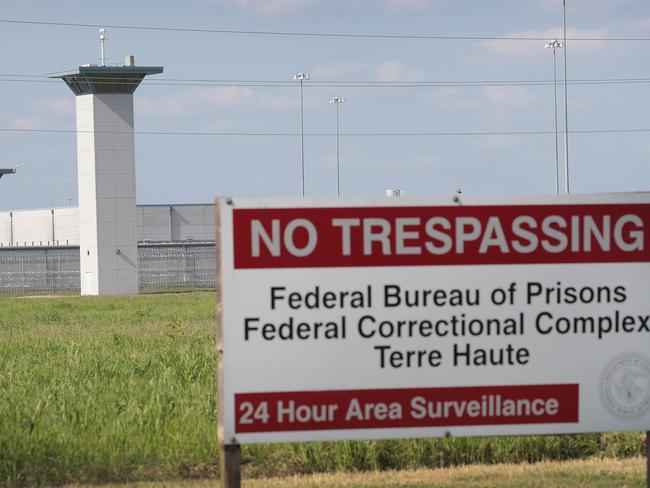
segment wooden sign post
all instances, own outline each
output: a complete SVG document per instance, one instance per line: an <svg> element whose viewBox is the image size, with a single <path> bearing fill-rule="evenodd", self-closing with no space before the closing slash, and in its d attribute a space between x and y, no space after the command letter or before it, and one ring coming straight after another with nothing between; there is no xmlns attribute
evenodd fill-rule
<svg viewBox="0 0 650 488"><path fill-rule="evenodd" d="M221 488L240 488L241 484L241 473L240 469L241 465L241 451L240 446L236 444L227 445L221 444L220 448L221 460Z"/></svg>
<svg viewBox="0 0 650 488"><path fill-rule="evenodd" d="M216 210L216 260L217 264L216 283L216 315L217 319L216 326L216 344L218 353L217 388L217 401L219 421L218 435L220 460L220 475L222 488L241 488L241 452L240 445L224 437L224 401L223 386L224 382L223 363L224 348L223 343L223 319L222 286L221 257L221 214L220 210L221 200L217 199L215 204Z"/></svg>

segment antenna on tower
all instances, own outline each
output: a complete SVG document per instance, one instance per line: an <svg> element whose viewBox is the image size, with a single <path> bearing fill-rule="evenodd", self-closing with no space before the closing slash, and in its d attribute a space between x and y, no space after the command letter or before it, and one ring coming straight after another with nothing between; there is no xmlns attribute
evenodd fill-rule
<svg viewBox="0 0 650 488"><path fill-rule="evenodd" d="M101 55L100 62L101 66L106 66L105 49L104 43L105 39L105 29L100 27L99 31L100 51Z"/></svg>

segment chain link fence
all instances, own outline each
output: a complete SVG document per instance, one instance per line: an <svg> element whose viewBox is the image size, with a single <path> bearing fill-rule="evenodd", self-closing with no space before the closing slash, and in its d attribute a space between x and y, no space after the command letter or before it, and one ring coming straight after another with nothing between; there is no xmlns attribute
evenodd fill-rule
<svg viewBox="0 0 650 488"><path fill-rule="evenodd" d="M37 247L35 248L8 248L0 249L0 293L19 294L37 292L79 292L80 288L79 261L79 247Z"/></svg>
<svg viewBox="0 0 650 488"><path fill-rule="evenodd" d="M26 248L0 248L0 294L59 293L80 293L79 247L28 247ZM138 249L139 286L140 292L151 292L214 288L216 283L216 257L214 243L167 243L165 244L139 244Z"/></svg>
<svg viewBox="0 0 650 488"><path fill-rule="evenodd" d="M173 290L215 288L216 282L216 256L214 244L201 245L191 244L177 244L167 245L139 245L138 250L139 282L139 291L144 292L167 291Z"/></svg>

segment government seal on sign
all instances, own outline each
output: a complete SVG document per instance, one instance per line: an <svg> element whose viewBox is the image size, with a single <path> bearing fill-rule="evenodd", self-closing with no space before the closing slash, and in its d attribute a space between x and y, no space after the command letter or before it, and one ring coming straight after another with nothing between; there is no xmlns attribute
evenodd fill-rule
<svg viewBox="0 0 650 488"><path fill-rule="evenodd" d="M639 417L650 411L650 360L636 353L617 357L606 368L603 375L601 387L601 392L604 403L611 412L622 419L631 419Z"/></svg>

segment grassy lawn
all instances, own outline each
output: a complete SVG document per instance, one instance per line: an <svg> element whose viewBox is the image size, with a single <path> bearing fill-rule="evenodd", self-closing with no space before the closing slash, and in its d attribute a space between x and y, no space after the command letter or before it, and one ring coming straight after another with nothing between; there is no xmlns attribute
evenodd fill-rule
<svg viewBox="0 0 650 488"><path fill-rule="evenodd" d="M323 474L299 477L246 480L242 483L244 488L309 488L314 487L331 488L344 487L348 488L411 487L466 488L575 488L579 487L602 488L645 487L645 459L635 458L623 460L608 460L594 459L579 461L553 462L544 462L531 465L527 464L484 466L485 465L427 470L388 471L384 472ZM215 486L214 480L186 480L184 481L150 482L121 485L107 485L96 488L156 488L160 487L197 488L210 488ZM88 488L80 485L75 485L67 488Z"/></svg>
<svg viewBox="0 0 650 488"><path fill-rule="evenodd" d="M205 465L216 457L214 324L214 301L210 293L118 298L0 299L0 482L16 483L53 482L166 476L171 473L190 475L195 470L206 476L212 468Z"/></svg>
<svg viewBox="0 0 650 488"><path fill-rule="evenodd" d="M92 297L18 298L0 297L0 486L111 482L189 478L213 478L218 475L215 381L214 293L207 292L162 295L143 295L136 297ZM253 478L316 473L431 468L477 463L488 464L558 460L598 456L615 459L642 455L641 433L596 435L404 440L245 446L245 477Z"/></svg>

